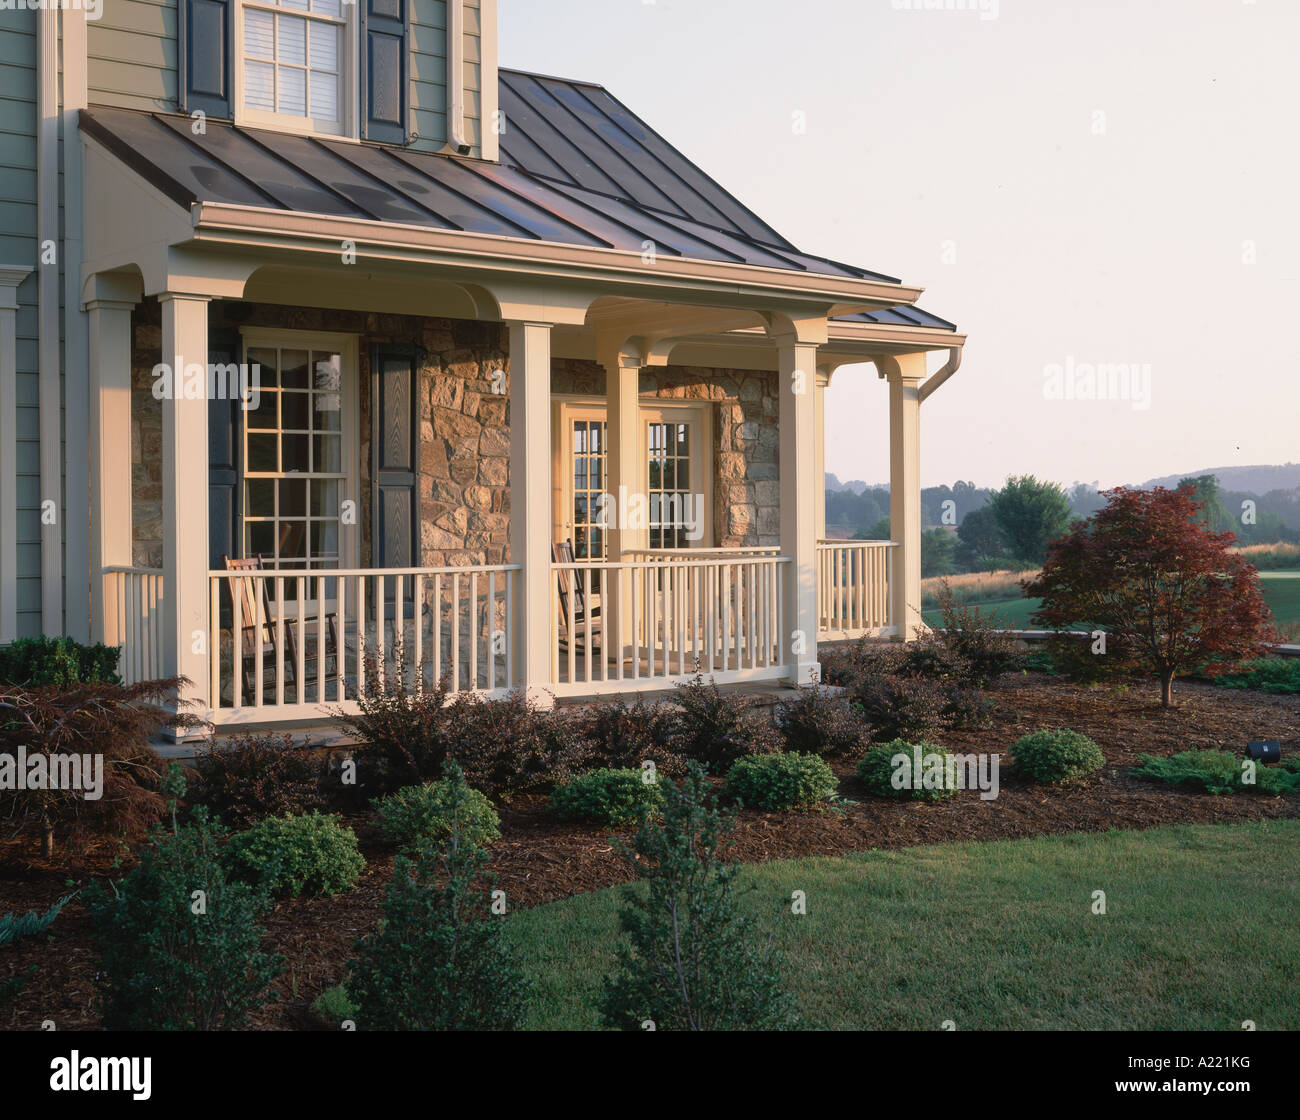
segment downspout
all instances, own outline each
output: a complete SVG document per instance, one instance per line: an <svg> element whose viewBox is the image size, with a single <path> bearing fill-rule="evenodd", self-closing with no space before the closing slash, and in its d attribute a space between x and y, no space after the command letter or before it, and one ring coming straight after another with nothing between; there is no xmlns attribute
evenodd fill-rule
<svg viewBox="0 0 1300 1120"><path fill-rule="evenodd" d="M944 366L922 383L918 393L919 402L923 402L960 368L962 362L963 352L963 347L954 347L949 350L949 357Z"/></svg>
<svg viewBox="0 0 1300 1120"><path fill-rule="evenodd" d="M38 11L37 168L37 202L39 467L41 543L41 624L44 635L63 635L62 538L62 435L59 319L60 287L59 283L58 50L59 6L49 5ZM52 245L56 256L51 261L47 253Z"/></svg>
<svg viewBox="0 0 1300 1120"><path fill-rule="evenodd" d="M448 0L446 5L447 21L447 41L448 129L449 144L461 155L469 155L472 149L465 136L465 96L464 73L465 58L464 41L464 0Z"/></svg>

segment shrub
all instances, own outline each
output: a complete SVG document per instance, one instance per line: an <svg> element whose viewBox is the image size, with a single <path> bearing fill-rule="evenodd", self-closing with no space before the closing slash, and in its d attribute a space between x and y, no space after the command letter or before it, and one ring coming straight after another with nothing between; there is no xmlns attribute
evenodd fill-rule
<svg viewBox="0 0 1300 1120"><path fill-rule="evenodd" d="M677 744L677 711L669 704L637 700L629 705L622 696L610 700L571 710L572 734L583 741L587 763L594 767L639 768L644 761L653 761L659 773L676 775L684 770L685 763Z"/></svg>
<svg viewBox="0 0 1300 1120"><path fill-rule="evenodd" d="M851 643L819 649L819 658L822 668L822 681L827 684L853 688L864 678L904 672L905 644L870 642L864 637Z"/></svg>
<svg viewBox="0 0 1300 1120"><path fill-rule="evenodd" d="M561 782L578 767L582 756L582 745L564 714L539 710L522 692L514 692L501 699L490 700L473 693L459 693L448 709L451 732L447 759L456 761L469 785L494 798L507 798L513 794Z"/></svg>
<svg viewBox="0 0 1300 1120"><path fill-rule="evenodd" d="M1105 765L1105 758L1099 746L1089 738L1072 730L1042 730L1020 738L1011 749L1017 774L1022 774L1038 782L1055 784L1075 782L1100 769Z"/></svg>
<svg viewBox="0 0 1300 1120"><path fill-rule="evenodd" d="M441 776L449 745L450 717L448 706L450 676L446 675L435 685L416 690L407 687L405 673L388 673L380 685L377 663L368 658L366 665L367 688L364 696L357 696L357 713L336 713L341 722L354 731L363 744L369 747L384 767L389 788L431 780Z"/></svg>
<svg viewBox="0 0 1300 1120"><path fill-rule="evenodd" d="M1254 783L1245 783L1243 762L1230 752L1214 750L1192 750L1178 753L1166 758L1145 755L1140 757L1138 766L1133 772L1135 776L1149 778L1175 785L1188 785L1216 795L1250 792L1259 792L1275 796L1300 790L1300 773L1288 772L1287 768L1275 768L1259 765L1255 766Z"/></svg>
<svg viewBox="0 0 1300 1120"><path fill-rule="evenodd" d="M873 794L884 797L934 801L946 799L956 792L956 785L948 780L949 759L953 756L945 747L927 742L911 743L900 739L869 747L857 768L857 776L865 788ZM919 748L923 761L922 773L918 776L914 771L915 751ZM924 759L936 755L941 762L927 765ZM908 760L906 764L895 765L895 760L900 754ZM941 769L943 780L938 780ZM899 785L895 784L897 774Z"/></svg>
<svg viewBox="0 0 1300 1120"><path fill-rule="evenodd" d="M426 842L445 843L457 826L465 840L477 847L486 846L500 837L499 816L490 802L482 793L467 787L462 797L456 792L454 780L448 778L415 786L407 786L384 798L378 804L378 824L385 838L404 850Z"/></svg>
<svg viewBox="0 0 1300 1120"><path fill-rule="evenodd" d="M160 833L141 854L139 865L116 886L94 883L85 893L102 959L103 1024L109 1030L201 1030L234 1029L246 1025L249 1013L270 999L269 986L284 965L281 959L261 951L261 918L268 904L260 890L228 879L218 852L222 832L200 807L192 822L171 833ZM196 913L194 891L202 891L202 910Z"/></svg>
<svg viewBox="0 0 1300 1120"><path fill-rule="evenodd" d="M869 728L846 696L832 694L828 688L815 686L800 689L797 699L779 705L777 709L777 726L783 738L786 750L828 756L856 752L869 733Z"/></svg>
<svg viewBox="0 0 1300 1120"><path fill-rule="evenodd" d="M295 745L290 736L253 735L234 740L228 745L215 746L195 759L197 777L191 788L191 801L206 804L226 825L244 827L267 817L306 812L324 807L325 801L321 788L321 762L308 751Z"/></svg>
<svg viewBox="0 0 1300 1120"><path fill-rule="evenodd" d="M872 738L877 741L901 738L914 741L937 736L953 728L978 725L985 719L984 703L977 694L945 683L914 677L887 675L882 677L862 678L853 692L853 700L871 729Z"/></svg>
<svg viewBox="0 0 1300 1120"><path fill-rule="evenodd" d="M340 825L336 816L313 811L303 815L268 818L231 838L225 852L228 865L235 876L258 885L271 894L287 893L296 896L306 893L316 895L332 894L353 888L365 864L352 830Z"/></svg>
<svg viewBox="0 0 1300 1120"><path fill-rule="evenodd" d="M1300 693L1300 658L1269 657L1251 660L1216 678L1215 683L1221 687L1239 689L1252 689L1273 694L1287 694Z"/></svg>
<svg viewBox="0 0 1300 1120"><path fill-rule="evenodd" d="M648 1019L659 1030L756 1030L789 1028L795 1019L782 977L783 960L768 940L762 946L748 919L738 914L733 893L736 865L723 859L723 849L734 818L718 810L703 765L692 762L682 783L666 783L663 822L644 818L629 846L619 844L620 851L645 882L625 889L619 919L626 941L618 946L616 972L606 980L601 1014L607 1027L640 1031Z"/></svg>
<svg viewBox="0 0 1300 1120"><path fill-rule="evenodd" d="M10 913L0 914L0 947L6 946L22 938L44 932L52 923L67 903L73 898L75 894L69 894L59 899L44 912L30 911L24 914Z"/></svg>
<svg viewBox="0 0 1300 1120"><path fill-rule="evenodd" d="M781 754L752 756L739 760L729 770L726 779L726 793L748 807L767 810L780 810L814 807L834 796L837 789L837 782L829 766L817 754L792 752Z"/></svg>
<svg viewBox="0 0 1300 1120"><path fill-rule="evenodd" d="M771 753L779 749L774 730L753 720L752 701L733 693L724 693L712 678L706 683L698 673L693 679L676 685L676 697L681 709L678 724L678 745L688 759L702 763L710 773L721 774L738 759L750 754Z"/></svg>
<svg viewBox="0 0 1300 1120"><path fill-rule="evenodd" d="M350 1021L355 1024L358 1017L358 1010L347 990L345 984L339 984L322 992L311 1004L309 1010L311 1016L319 1025L332 1029L337 1029L345 1022Z"/></svg>
<svg viewBox="0 0 1300 1120"><path fill-rule="evenodd" d="M611 826L623 825L637 822L645 815L656 810L662 800L658 782L646 782L640 770L624 768L620 769L599 769L580 775L555 791L551 799L552 810L559 819L567 821L582 821Z"/></svg>
<svg viewBox="0 0 1300 1120"><path fill-rule="evenodd" d="M1008 632L996 612L984 612L976 604L958 602L945 579L939 595L939 607L942 617L942 627L917 645L936 643L965 666L965 682L982 688L1002 673L1021 669L1025 662L1025 654L1016 638Z"/></svg>
<svg viewBox="0 0 1300 1120"><path fill-rule="evenodd" d="M399 853L384 905L384 918L377 933L358 941L359 959L353 965L347 992L355 1004L360 1027L373 1030L511 1030L519 1027L528 990L515 959L502 940L503 922L491 913L490 880L483 874L487 855L454 829L444 844L421 846L413 859ZM469 788L453 770L450 802L455 820L469 797Z"/></svg>
<svg viewBox="0 0 1300 1120"><path fill-rule="evenodd" d="M45 857L53 856L59 843L78 855L106 842L126 848L142 839L164 813L164 801L158 790L164 766L148 743L165 727L187 725L190 721L170 715L155 705L169 695L177 681L149 681L130 686L106 684L78 685L68 690L0 688L0 769L17 768L21 750L31 768L37 755L45 756L40 762L49 774L52 755L66 755L91 760L90 774L82 773L83 788L70 788L67 781L58 788L15 790L12 783L0 783L0 817L7 818L9 830L39 837ZM87 801L85 785L94 785L102 777L101 796ZM84 760L76 764L84 771Z"/></svg>
<svg viewBox="0 0 1300 1120"><path fill-rule="evenodd" d="M930 681L949 683L956 685L967 685L973 681L973 671L969 662L942 642L934 632L926 632L915 640L899 647L897 675L921 678Z"/></svg>
<svg viewBox="0 0 1300 1120"><path fill-rule="evenodd" d="M83 645L70 638L38 636L20 639L5 647L0 647L0 685L16 685L28 688L55 688L66 689L81 684L122 684L117 670L121 649L98 644L91 646Z"/></svg>

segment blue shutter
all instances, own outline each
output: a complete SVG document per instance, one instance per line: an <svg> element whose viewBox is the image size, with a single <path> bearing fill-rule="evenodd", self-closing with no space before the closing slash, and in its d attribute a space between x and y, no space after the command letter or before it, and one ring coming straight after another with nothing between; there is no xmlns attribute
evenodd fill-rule
<svg viewBox="0 0 1300 1120"><path fill-rule="evenodd" d="M208 434L209 464L209 566L213 571L222 568L222 556L238 557L242 555L242 542L239 528L241 489L239 485L242 409L239 401L213 399L209 401ZM236 332L213 332L209 340L209 362L214 364L237 363L241 360L241 340ZM222 597L222 625L230 626L230 606L228 594Z"/></svg>
<svg viewBox="0 0 1300 1120"><path fill-rule="evenodd" d="M418 365L414 347L382 344L373 348L371 361L372 391L371 403L373 464L372 493L372 552L374 567L419 567L418 497L417 484L419 448L418 443Z"/></svg>
<svg viewBox="0 0 1300 1120"><path fill-rule="evenodd" d="M363 139L404 145L409 138L408 121L409 97L409 0L360 0L362 51L361 72Z"/></svg>
<svg viewBox="0 0 1300 1120"><path fill-rule="evenodd" d="M181 21L180 70L180 94L182 110L188 112L201 111L211 116L228 119L232 118L233 55L234 51L233 4L239 0L180 0Z"/></svg>

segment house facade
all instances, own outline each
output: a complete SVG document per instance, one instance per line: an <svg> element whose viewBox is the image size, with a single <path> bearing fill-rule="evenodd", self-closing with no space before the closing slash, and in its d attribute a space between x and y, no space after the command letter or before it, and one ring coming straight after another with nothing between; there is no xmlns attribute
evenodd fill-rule
<svg viewBox="0 0 1300 1120"><path fill-rule="evenodd" d="M922 290L882 274L802 253L600 86L499 67L494 0L81 0L83 7L0 11L4 196L0 252L0 643L38 632L120 644L124 677L186 676L183 699L215 726L311 726L393 679L494 693L521 687L542 698L658 689L700 670L722 682L815 680L818 641L863 635L909 638L920 623L920 403L959 366L964 336L914 304ZM869 363L888 384L892 542L825 541L823 445L825 390L838 367Z"/></svg>

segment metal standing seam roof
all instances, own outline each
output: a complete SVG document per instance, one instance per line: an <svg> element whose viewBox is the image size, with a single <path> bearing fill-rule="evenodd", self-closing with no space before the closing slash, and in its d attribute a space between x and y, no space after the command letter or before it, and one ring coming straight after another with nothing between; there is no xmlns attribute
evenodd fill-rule
<svg viewBox="0 0 1300 1120"><path fill-rule="evenodd" d="M506 121L499 164L393 147L305 136L208 120L204 134L194 134L189 116L94 106L80 112L81 129L181 206L207 201L407 224L640 253L648 240L664 255L897 283L896 278L800 252L599 86L504 69L500 73L500 102ZM956 329L952 324L910 305L842 317L850 321Z"/></svg>

